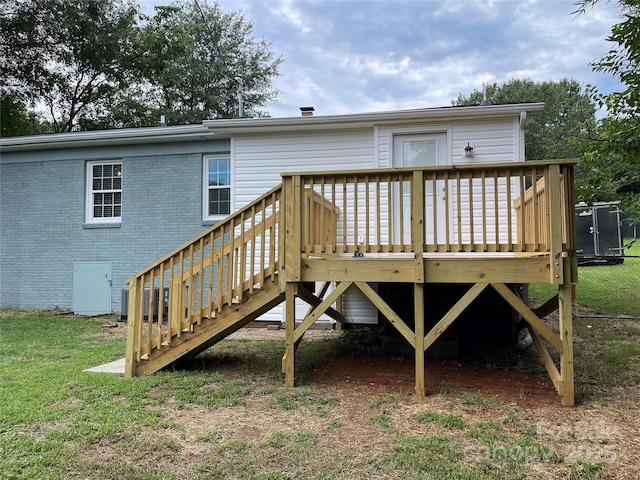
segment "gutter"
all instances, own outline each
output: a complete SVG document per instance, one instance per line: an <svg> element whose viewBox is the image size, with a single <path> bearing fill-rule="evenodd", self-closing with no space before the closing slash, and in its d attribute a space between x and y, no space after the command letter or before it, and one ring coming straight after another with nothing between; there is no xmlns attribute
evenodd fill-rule
<svg viewBox="0 0 640 480"><path fill-rule="evenodd" d="M454 120L473 120L487 118L519 117L521 122L527 115L540 113L544 108L544 103L526 103L524 104L515 104L480 106L445 107L343 115L269 118L254 118L219 120L207 120L202 123L216 134L225 135L257 133L290 131L335 130L365 128L382 125L443 122Z"/></svg>
<svg viewBox="0 0 640 480"><path fill-rule="evenodd" d="M153 127L118 129L51 134L0 138L0 149L4 152L12 152L71 148L148 143L160 143L199 140L211 140L215 138L225 138L216 135L201 124L188 125Z"/></svg>

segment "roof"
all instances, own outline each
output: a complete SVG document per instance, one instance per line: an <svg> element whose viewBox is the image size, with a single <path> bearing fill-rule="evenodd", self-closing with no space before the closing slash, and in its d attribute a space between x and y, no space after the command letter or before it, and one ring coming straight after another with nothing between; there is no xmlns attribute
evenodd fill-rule
<svg viewBox="0 0 640 480"><path fill-rule="evenodd" d="M339 130L398 124L443 122L452 121L515 117L525 114L535 114L541 112L544 108L544 103L525 103L482 106L457 106L381 112L326 116L307 116L275 118L259 118L207 120L202 123L218 135L224 135L292 131L331 130Z"/></svg>
<svg viewBox="0 0 640 480"><path fill-rule="evenodd" d="M341 115L273 118L251 118L206 120L201 124L103 130L1 138L0 147L6 152L132 144L141 143L157 143L221 139L228 138L232 135L256 133L323 130L339 130L398 124L427 123L512 117L540 113L544 107L543 103L513 104L481 106L457 106Z"/></svg>
<svg viewBox="0 0 640 480"><path fill-rule="evenodd" d="M202 124L118 129L62 133L0 138L0 148L6 152L68 148L89 147L146 143L161 143L183 141L204 140L218 138Z"/></svg>

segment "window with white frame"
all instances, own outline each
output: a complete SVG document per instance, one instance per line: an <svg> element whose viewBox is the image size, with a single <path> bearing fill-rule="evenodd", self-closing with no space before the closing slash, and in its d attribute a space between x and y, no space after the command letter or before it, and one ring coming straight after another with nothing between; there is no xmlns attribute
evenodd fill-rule
<svg viewBox="0 0 640 480"><path fill-rule="evenodd" d="M122 217L122 179L123 173L121 161L100 161L98 162L89 162L87 166L87 206L86 221L90 223L97 223L120 222Z"/></svg>
<svg viewBox="0 0 640 480"><path fill-rule="evenodd" d="M204 159L204 177L203 214L204 218L213 218L225 216L231 213L231 164L229 156L206 156Z"/></svg>

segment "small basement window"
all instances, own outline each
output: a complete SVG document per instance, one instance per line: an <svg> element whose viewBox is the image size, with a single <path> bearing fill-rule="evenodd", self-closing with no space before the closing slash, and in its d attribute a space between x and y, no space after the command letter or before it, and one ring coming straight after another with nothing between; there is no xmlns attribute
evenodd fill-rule
<svg viewBox="0 0 640 480"><path fill-rule="evenodd" d="M122 162L118 161L102 161L98 162L88 162L87 167L87 186L86 219L86 223L120 223L122 218L122 179L123 175Z"/></svg>

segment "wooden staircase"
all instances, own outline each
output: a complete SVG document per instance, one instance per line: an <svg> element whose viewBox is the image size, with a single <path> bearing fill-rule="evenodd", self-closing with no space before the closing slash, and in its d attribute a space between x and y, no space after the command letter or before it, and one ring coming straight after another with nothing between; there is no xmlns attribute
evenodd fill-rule
<svg viewBox="0 0 640 480"><path fill-rule="evenodd" d="M130 377L141 374L150 374L181 358L198 354L257 318L284 300L284 289L280 284L278 272L278 253L280 205L282 188L278 186L242 209L236 212L128 280L129 290L129 311L125 368L125 376ZM168 300L162 295L149 293L168 291Z"/></svg>
<svg viewBox="0 0 640 480"><path fill-rule="evenodd" d="M169 341L162 342L160 348L152 348L150 353L143 356L138 364L136 374L151 374L179 359L184 359L197 355L246 325L284 301L285 295L280 292L276 281L268 280L263 287L257 286L252 294L247 294L242 301L236 299L231 306L225 304L219 312L212 318L205 318L198 324L193 324L190 329L183 330L180 336L176 335Z"/></svg>

